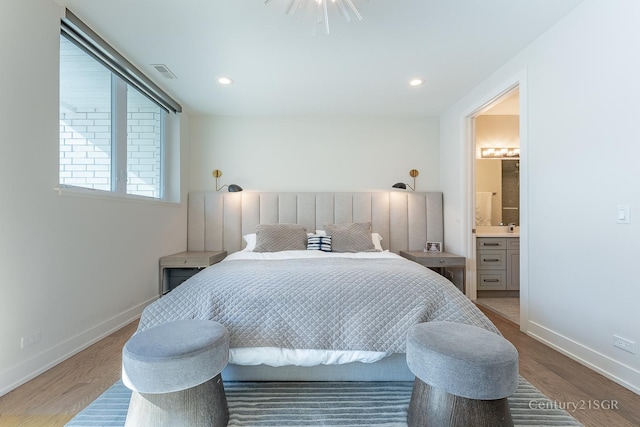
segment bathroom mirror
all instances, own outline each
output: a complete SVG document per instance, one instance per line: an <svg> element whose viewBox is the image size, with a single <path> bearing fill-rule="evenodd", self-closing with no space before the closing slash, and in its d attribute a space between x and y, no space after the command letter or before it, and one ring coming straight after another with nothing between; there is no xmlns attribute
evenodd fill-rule
<svg viewBox="0 0 640 427"><path fill-rule="evenodd" d="M476 159L476 226L498 226L513 223L517 226L521 225L519 221L519 159Z"/></svg>

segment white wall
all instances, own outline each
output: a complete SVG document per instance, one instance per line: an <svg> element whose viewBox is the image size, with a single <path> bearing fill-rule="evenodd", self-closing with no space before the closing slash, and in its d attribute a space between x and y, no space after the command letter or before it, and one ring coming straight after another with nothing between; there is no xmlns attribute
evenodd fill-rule
<svg viewBox="0 0 640 427"><path fill-rule="evenodd" d="M492 148L496 147L505 148L518 148L520 145L519 115L479 115L476 120L476 156L480 156L480 148Z"/></svg>
<svg viewBox="0 0 640 427"><path fill-rule="evenodd" d="M2 100L0 104L0 285L0 395L53 365L83 347L134 319L145 305L157 295L159 256L186 249L186 208L184 204L155 204L103 198L61 196L53 190L58 181L58 61L60 9L52 1L22 0L4 3L0 19L0 56L4 59L0 81ZM41 333L40 342L21 350L21 337ZM182 116L182 126L171 129L188 141L188 117ZM184 200L189 177L176 177L170 188L181 182ZM183 156L183 168L187 171L188 146L172 154Z"/></svg>
<svg viewBox="0 0 640 427"><path fill-rule="evenodd" d="M234 183L241 185L245 190L268 191L349 191L388 190L396 182L414 183L408 172L415 167L420 171L416 184L419 191L439 191L439 120L435 117L398 118L391 117L192 117L191 190L214 190L215 181L211 174L213 169L220 169L223 173L218 185Z"/></svg>
<svg viewBox="0 0 640 427"><path fill-rule="evenodd" d="M516 76L524 76L526 127L523 131L524 158L521 162L525 218L521 232L525 267L523 295L529 320L523 327L529 333L640 394L640 280L636 266L640 253L640 194L637 187L640 180L640 138L637 129L640 92L638 42L640 34L637 18L640 14L640 3L635 0L591 0L584 3L441 116L441 183L447 199L445 217L447 246L465 252L471 235L465 224L467 204L468 152L465 146L464 118ZM614 333L636 342L637 354L633 355L612 346ZM631 205L631 224L616 225L616 205Z"/></svg>

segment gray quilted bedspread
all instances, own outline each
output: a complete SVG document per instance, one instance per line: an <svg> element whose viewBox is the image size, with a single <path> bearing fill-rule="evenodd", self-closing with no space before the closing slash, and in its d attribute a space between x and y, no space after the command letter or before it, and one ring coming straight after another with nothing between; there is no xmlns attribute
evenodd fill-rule
<svg viewBox="0 0 640 427"><path fill-rule="evenodd" d="M178 319L208 319L218 321L228 328L231 338L231 347L273 347L309 349L405 352L406 331L414 324L430 321L449 321L472 324L497 332L491 321L449 281L429 269L404 259L333 259L253 260L230 260L212 266L197 274L146 308L139 323L139 330Z"/></svg>

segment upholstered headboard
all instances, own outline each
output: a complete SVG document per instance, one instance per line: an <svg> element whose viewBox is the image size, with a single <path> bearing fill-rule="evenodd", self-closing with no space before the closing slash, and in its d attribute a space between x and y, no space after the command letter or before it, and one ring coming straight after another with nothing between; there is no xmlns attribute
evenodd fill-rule
<svg viewBox="0 0 640 427"><path fill-rule="evenodd" d="M296 223L303 225L309 232L324 228L324 224L372 221L372 231L382 235L382 247L396 253L402 250L422 250L427 240L443 242L443 215L442 192L406 192L402 191L384 192L245 192L232 193L224 192L195 192L189 194L188 209L188 251L205 251L226 250L229 254L241 250L244 246L242 235L254 232L257 224Z"/></svg>

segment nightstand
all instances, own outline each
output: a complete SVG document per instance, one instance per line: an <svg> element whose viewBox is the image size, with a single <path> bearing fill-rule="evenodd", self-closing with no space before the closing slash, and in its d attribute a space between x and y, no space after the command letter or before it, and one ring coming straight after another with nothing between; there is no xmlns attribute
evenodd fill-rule
<svg viewBox="0 0 640 427"><path fill-rule="evenodd" d="M462 292L466 293L466 258L462 256L451 254L444 252L405 251L400 251L399 254L405 258L418 263L430 269L438 269L441 275L444 275L444 268L458 268L462 269L462 274L463 278L462 283Z"/></svg>
<svg viewBox="0 0 640 427"><path fill-rule="evenodd" d="M183 252L163 257L159 260L160 272L159 276L160 280L159 289L160 295L165 294L186 280L194 275L202 269L217 263L224 259L227 255L227 251L193 251L189 252Z"/></svg>

